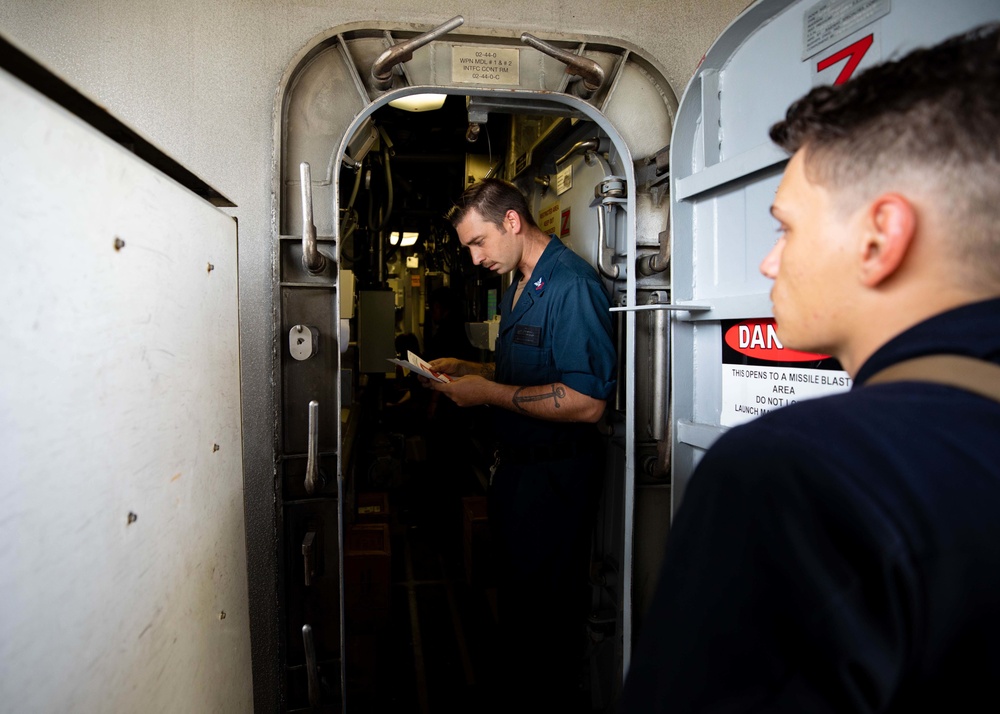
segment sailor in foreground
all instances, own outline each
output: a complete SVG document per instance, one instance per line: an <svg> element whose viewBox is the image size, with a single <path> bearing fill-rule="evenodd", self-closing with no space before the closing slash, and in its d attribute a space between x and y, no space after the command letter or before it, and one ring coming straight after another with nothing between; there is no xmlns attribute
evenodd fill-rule
<svg viewBox="0 0 1000 714"><path fill-rule="evenodd" d="M669 537L664 565L621 700L622 712L847 712L1000 711L1000 489L1000 135L1000 27L992 25L870 69L842 86L816 88L789 108L786 119L772 127L771 138L792 154L772 207L781 234L759 269L774 282L771 294L779 337L785 347L834 355L855 381L850 393L792 404L729 431L708 451L692 478Z"/></svg>

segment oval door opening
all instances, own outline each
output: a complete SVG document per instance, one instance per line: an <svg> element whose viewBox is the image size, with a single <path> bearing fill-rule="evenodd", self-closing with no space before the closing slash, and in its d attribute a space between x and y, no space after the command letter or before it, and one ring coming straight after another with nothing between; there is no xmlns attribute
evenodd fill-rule
<svg viewBox="0 0 1000 714"><path fill-rule="evenodd" d="M443 215L466 186L488 175L513 180L528 196L536 221L600 270L612 304L633 305L666 288L666 273L638 276L628 265L657 254L667 219L664 172L657 172L656 155L668 142L673 98L648 80L648 67L631 51L602 45L591 51L613 79L589 101L538 88L553 75L568 88L549 58L508 38L445 38L414 54L388 97L366 85L365 71L387 44L383 35L357 31L323 39L289 71L281 107L281 152L278 158L279 248L275 278L281 373L274 395L282 415L277 499L284 566L279 576L285 658L282 683L288 708L357 706L387 697L384 705L432 711L458 704L473 710L488 705L490 673L495 670L496 611L490 563L485 495L492 455L488 414L440 403L386 360L409 348L430 359L458 349L471 358L490 358L490 322L506 287L500 277L473 265ZM592 543L589 614L579 627L588 644L578 663L583 692L597 711L611 705L620 686L630 644L632 607L643 591L633 592L632 534L637 493L646 494L644 512L662 532L670 502L649 417L651 388L649 359L636 371L633 333L653 344L652 323L631 313L615 319L619 350L619 393L601 426L608 449L602 498ZM458 57L496 50L519 53L519 83L513 88L427 86L445 95L438 108L409 112L384 100L424 91L418 75L445 76L446 50ZM321 402L314 457L326 486L310 494L302 491L309 464L308 401ZM660 102L647 126L624 138L612 121L653 96ZM319 272L304 263L303 224L315 224L319 252L330 260ZM318 349L298 360L288 347L298 326L314 327ZM635 463L644 464L654 488L635 490ZM303 192L301 163L310 164L309 191ZM302 212L302 193L312 193L312 215ZM637 223L648 233L637 240Z"/></svg>

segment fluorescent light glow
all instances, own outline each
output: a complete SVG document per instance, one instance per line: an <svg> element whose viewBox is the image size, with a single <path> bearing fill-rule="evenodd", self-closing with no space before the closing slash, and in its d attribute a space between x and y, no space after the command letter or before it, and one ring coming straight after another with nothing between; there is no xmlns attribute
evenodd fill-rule
<svg viewBox="0 0 1000 714"><path fill-rule="evenodd" d="M408 111L415 112L429 111L439 109L443 106L446 98L446 94L415 94L395 99L389 102L390 106Z"/></svg>
<svg viewBox="0 0 1000 714"><path fill-rule="evenodd" d="M419 232L402 232L402 241L401 246L406 247L414 245L419 235ZM393 232L390 236L390 241L391 245L395 245L400 244L400 232Z"/></svg>

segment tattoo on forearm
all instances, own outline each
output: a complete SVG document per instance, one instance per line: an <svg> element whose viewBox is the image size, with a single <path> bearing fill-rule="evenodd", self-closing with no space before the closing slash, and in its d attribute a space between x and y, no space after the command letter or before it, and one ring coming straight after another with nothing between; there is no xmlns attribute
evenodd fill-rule
<svg viewBox="0 0 1000 714"><path fill-rule="evenodd" d="M491 381L495 381L495 364L492 363L482 364L481 371L481 375L486 379Z"/></svg>
<svg viewBox="0 0 1000 714"><path fill-rule="evenodd" d="M555 384L552 388L551 392L535 395L521 396L521 392L527 387L522 387L517 390L512 397L512 401L514 405L519 411L527 413L529 411L523 407L522 403L543 401L550 398L554 400L554 406L557 410L560 406L559 399L564 399L566 395L565 388L561 385Z"/></svg>

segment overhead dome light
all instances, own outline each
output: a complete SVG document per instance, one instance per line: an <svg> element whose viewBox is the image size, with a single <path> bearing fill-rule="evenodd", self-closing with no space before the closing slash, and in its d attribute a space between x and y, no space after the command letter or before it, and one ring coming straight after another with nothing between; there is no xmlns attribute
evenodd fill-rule
<svg viewBox="0 0 1000 714"><path fill-rule="evenodd" d="M417 112L429 111L439 109L443 106L447 95L443 94L414 94L389 101L389 105L406 111Z"/></svg>
<svg viewBox="0 0 1000 714"><path fill-rule="evenodd" d="M414 245L419 235L419 232L402 232L402 243L400 244L400 232L393 232L390 236L390 243L394 246L398 244L402 247L406 247Z"/></svg>

